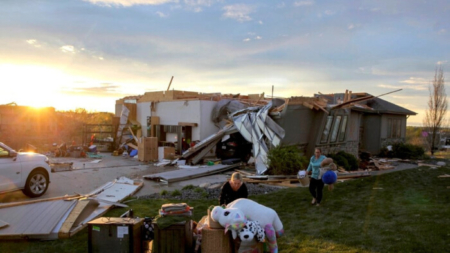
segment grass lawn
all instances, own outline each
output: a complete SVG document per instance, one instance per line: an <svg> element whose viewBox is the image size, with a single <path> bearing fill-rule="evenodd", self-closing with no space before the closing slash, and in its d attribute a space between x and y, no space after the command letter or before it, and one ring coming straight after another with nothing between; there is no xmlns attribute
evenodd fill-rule
<svg viewBox="0 0 450 253"><path fill-rule="evenodd" d="M450 167L436 169L420 168L396 172L368 178L362 178L337 184L332 192L324 188L324 199L320 207L310 205L311 198L307 188L291 188L265 195L253 196L252 199L277 211L284 225L285 235L278 240L280 252L447 252L450 247L450 178L437 178L443 174L450 174ZM64 240L47 241L0 242L0 252L87 252L87 228L72 237ZM161 204L178 201L164 200L137 200L127 203L133 209L136 216L155 216ZM218 201L196 200L186 202L195 208L194 220L198 221L206 212L207 207ZM125 212L126 208L115 208L104 216L116 217Z"/></svg>

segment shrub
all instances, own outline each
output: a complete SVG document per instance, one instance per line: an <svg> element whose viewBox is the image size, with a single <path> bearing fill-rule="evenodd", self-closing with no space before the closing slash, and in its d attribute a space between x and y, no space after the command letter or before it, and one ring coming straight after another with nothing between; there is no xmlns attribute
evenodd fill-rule
<svg viewBox="0 0 450 253"><path fill-rule="evenodd" d="M266 164L268 168L267 174L278 175L294 175L301 169L305 169L308 164L308 160L305 156L301 155L297 147L293 146L280 146L273 148L268 152Z"/></svg>
<svg viewBox="0 0 450 253"><path fill-rule="evenodd" d="M176 196L181 196L182 194L180 190L177 189L175 190L172 192L171 191L171 196L175 197Z"/></svg>
<svg viewBox="0 0 450 253"><path fill-rule="evenodd" d="M358 167L358 162L357 158L353 155L349 153L347 153L343 151L339 151L339 152L335 154L330 154L326 156L332 158L337 165L343 167L347 170L351 171L353 170L357 170L359 166Z"/></svg>
<svg viewBox="0 0 450 253"><path fill-rule="evenodd" d="M195 185L190 184L185 186L181 189L184 190L191 190L197 187L193 186Z"/></svg>
<svg viewBox="0 0 450 253"><path fill-rule="evenodd" d="M405 159L421 159L424 157L425 151L421 146L410 144L400 143L396 143L392 145L393 156L398 158Z"/></svg>
<svg viewBox="0 0 450 253"><path fill-rule="evenodd" d="M160 193L161 196L164 196L168 194L168 191L166 190L162 190Z"/></svg>

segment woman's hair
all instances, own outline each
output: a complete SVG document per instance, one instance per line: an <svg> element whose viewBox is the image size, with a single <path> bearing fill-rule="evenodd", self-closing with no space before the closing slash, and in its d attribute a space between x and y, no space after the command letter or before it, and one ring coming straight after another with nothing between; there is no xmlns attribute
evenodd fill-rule
<svg viewBox="0 0 450 253"><path fill-rule="evenodd" d="M329 169L334 171L337 170L337 167L335 163L331 163L328 165Z"/></svg>
<svg viewBox="0 0 450 253"><path fill-rule="evenodd" d="M242 181L242 177L240 173L238 172L234 172L231 176L231 181L233 181L237 180Z"/></svg>
<svg viewBox="0 0 450 253"><path fill-rule="evenodd" d="M332 162L333 164L333 159L331 158L326 158L321 162L320 167L324 167L329 166Z"/></svg>
<svg viewBox="0 0 450 253"><path fill-rule="evenodd" d="M316 146L315 150L319 150L320 152L321 154L322 152L321 148L317 147Z"/></svg>

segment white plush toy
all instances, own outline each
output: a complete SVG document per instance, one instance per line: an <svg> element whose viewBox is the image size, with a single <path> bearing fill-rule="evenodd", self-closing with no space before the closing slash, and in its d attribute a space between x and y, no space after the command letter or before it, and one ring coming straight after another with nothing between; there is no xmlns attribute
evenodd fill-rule
<svg viewBox="0 0 450 253"><path fill-rule="evenodd" d="M256 221L264 228L265 235L268 240L271 253L277 253L278 249L277 245L276 238L281 236L284 232L282 223L277 214L274 210L249 199L242 198L234 201L229 204L224 208L217 206L213 208L211 216L213 220L219 222L225 229L225 231L231 230L234 239L236 238L237 232L245 226L247 220Z"/></svg>
<svg viewBox="0 0 450 253"><path fill-rule="evenodd" d="M257 242L264 242L265 240L265 235L264 230L260 225L258 221L253 221L247 220L247 221L243 228L238 231L238 234L242 242L243 241L251 241L255 238Z"/></svg>

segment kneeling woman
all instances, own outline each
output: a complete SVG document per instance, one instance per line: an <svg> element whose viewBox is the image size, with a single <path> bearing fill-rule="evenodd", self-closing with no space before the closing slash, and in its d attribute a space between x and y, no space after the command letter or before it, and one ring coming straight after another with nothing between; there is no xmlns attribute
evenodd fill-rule
<svg viewBox="0 0 450 253"><path fill-rule="evenodd" d="M233 201L240 198L247 198L248 196L248 191L246 185L242 182L242 178L240 174L238 172L234 172L231 177L230 181L227 181L222 187L220 196L219 203L221 206L225 206L232 202Z"/></svg>

